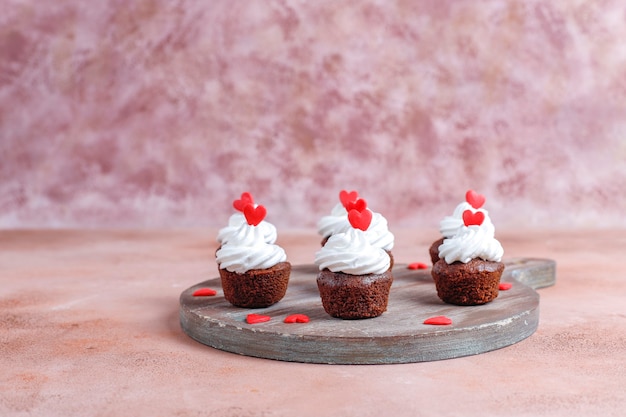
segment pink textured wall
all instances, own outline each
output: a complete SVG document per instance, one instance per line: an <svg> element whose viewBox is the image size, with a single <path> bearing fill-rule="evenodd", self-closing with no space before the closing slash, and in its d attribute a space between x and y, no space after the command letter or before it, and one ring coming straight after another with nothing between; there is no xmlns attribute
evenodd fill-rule
<svg viewBox="0 0 626 417"><path fill-rule="evenodd" d="M440 217L453 209L470 186L487 195L487 207L498 227L550 226L577 227L625 225L626 197L626 4L623 0L483 1L406 0L233 2L227 1L194 2L155 0L65 1L4 0L0 20L0 227L215 227L223 225L231 211L230 202L246 189L268 208L268 219L283 228L310 227L335 204L340 188L356 189L395 226L436 226Z"/></svg>

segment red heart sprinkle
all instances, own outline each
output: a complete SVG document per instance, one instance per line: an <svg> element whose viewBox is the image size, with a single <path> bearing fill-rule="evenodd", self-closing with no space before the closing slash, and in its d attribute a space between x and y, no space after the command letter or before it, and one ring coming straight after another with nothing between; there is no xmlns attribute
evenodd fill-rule
<svg viewBox="0 0 626 417"><path fill-rule="evenodd" d="M284 323L308 323L309 321L309 317L303 314L293 314L288 316L284 319Z"/></svg>
<svg viewBox="0 0 626 417"><path fill-rule="evenodd" d="M266 214L266 210L264 206L260 205L256 206L256 208L253 204L249 204L244 207L243 212L247 222L249 225L256 226L265 218Z"/></svg>
<svg viewBox="0 0 626 417"><path fill-rule="evenodd" d="M364 212L367 207L367 202L363 199L359 199L353 202L349 202L346 207L346 209L348 212L354 209L360 212Z"/></svg>
<svg viewBox="0 0 626 417"><path fill-rule="evenodd" d="M428 265L424 263L420 262L415 262L408 265L407 268L412 270L423 269L427 269L428 267Z"/></svg>
<svg viewBox="0 0 626 417"><path fill-rule="evenodd" d="M342 204L347 211L348 207L348 204L357 200L358 196L358 192L356 191L351 191L343 190L339 192L339 197Z"/></svg>
<svg viewBox="0 0 626 417"><path fill-rule="evenodd" d="M192 294L194 297L205 296L213 296L217 294L217 291L214 290L210 288L201 288L197 290Z"/></svg>
<svg viewBox="0 0 626 417"><path fill-rule="evenodd" d="M452 324L452 320L449 318L445 316L436 316L426 319L423 323L423 324L432 325L448 325Z"/></svg>
<svg viewBox="0 0 626 417"><path fill-rule="evenodd" d="M266 322L270 320L271 318L270 316L258 314L248 314L246 318L246 322L249 324L254 324Z"/></svg>
<svg viewBox="0 0 626 417"><path fill-rule="evenodd" d="M353 209L348 212L348 219L353 228L359 229L363 231L366 231L371 223L372 217L372 212L369 210L364 210L362 213L355 209Z"/></svg>
<svg viewBox="0 0 626 417"><path fill-rule="evenodd" d="M474 225L480 226L483 222L485 217L484 213L479 211L475 212L473 212L470 210L465 210L462 215L465 226L469 226Z"/></svg>
<svg viewBox="0 0 626 417"><path fill-rule="evenodd" d="M505 282L501 282L499 285L499 289L500 291L504 291L508 290L512 288L512 283Z"/></svg>
<svg viewBox="0 0 626 417"><path fill-rule="evenodd" d="M486 199L484 195L480 194L479 194L473 190L468 190L466 193L466 200L474 209L478 209L482 207L485 202Z"/></svg>
<svg viewBox="0 0 626 417"><path fill-rule="evenodd" d="M252 195L248 192L244 192L243 194L242 192L240 199L236 200L233 201L233 207L238 211L243 212L244 209L246 205L250 204L254 204L254 201Z"/></svg>

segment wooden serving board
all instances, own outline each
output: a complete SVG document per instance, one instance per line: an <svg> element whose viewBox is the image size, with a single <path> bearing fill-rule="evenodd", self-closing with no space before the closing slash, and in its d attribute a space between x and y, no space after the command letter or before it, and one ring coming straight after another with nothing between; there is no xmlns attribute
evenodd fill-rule
<svg viewBox="0 0 626 417"><path fill-rule="evenodd" d="M180 320L182 328L190 337L206 345L222 350L249 356L287 361L336 364L383 364L431 361L473 355L497 349L519 342L535 332L539 318L539 296L535 289L555 284L555 262L551 260L521 258L507 261L501 282L512 282L512 288L501 292L495 300L485 305L466 307L445 304L438 298L430 270L409 270L406 265L395 265L393 271L394 280L390 293L388 311L376 318L360 320L343 320L331 317L323 309L316 282L317 267L313 265L293 266L287 294L280 302L267 308L247 309L234 307L223 298L219 277L202 282L184 291L180 297ZM435 316L448 316L454 323L446 326L425 325L423 320ZM286 316L297 313L309 316L310 323L287 324L282 321ZM245 320L251 312L271 316L271 321L249 325ZM210 297L193 297L193 291L205 287L217 290L217 295Z"/></svg>

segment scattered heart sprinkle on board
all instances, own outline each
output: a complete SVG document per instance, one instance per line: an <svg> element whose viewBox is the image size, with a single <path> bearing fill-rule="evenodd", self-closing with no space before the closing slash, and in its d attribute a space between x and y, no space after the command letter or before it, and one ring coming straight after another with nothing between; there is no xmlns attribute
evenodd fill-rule
<svg viewBox="0 0 626 417"><path fill-rule="evenodd" d="M428 269L428 265L426 263L420 262L413 262L415 263L411 263L406 267L409 269L413 270L424 269Z"/></svg>
<svg viewBox="0 0 626 417"><path fill-rule="evenodd" d="M436 316L427 319L422 323L429 325L448 325L452 324L452 320L449 318L445 316Z"/></svg>
<svg viewBox="0 0 626 417"><path fill-rule="evenodd" d="M210 288L201 288L197 290L192 294L194 297L209 296L215 296L217 293L217 291Z"/></svg>
<svg viewBox="0 0 626 417"><path fill-rule="evenodd" d="M512 283L506 282L501 282L499 285L499 289L500 291L504 291L508 290L512 288Z"/></svg>
<svg viewBox="0 0 626 417"><path fill-rule="evenodd" d="M309 317L303 314L293 314L288 316L284 319L284 323L308 323L310 319L309 318Z"/></svg>
<svg viewBox="0 0 626 417"><path fill-rule="evenodd" d="M248 314L246 318L246 322L249 324L254 324L266 322L270 320L271 318L270 316L258 314Z"/></svg>

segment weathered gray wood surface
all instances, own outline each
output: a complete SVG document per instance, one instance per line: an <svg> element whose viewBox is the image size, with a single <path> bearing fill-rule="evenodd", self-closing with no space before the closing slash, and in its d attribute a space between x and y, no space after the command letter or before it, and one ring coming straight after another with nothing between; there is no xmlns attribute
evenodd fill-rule
<svg viewBox="0 0 626 417"><path fill-rule="evenodd" d="M180 297L180 320L182 328L190 337L206 345L222 350L249 356L287 361L338 364L383 364L431 361L477 354L514 344L530 336L537 329L539 316L539 296L534 289L555 284L555 261L523 258L505 261L506 267L501 281L514 283L510 290L501 292L493 302L481 306L467 307L448 305L439 300L429 270L409 270L406 265L394 265L394 282L391 289L388 310L382 316L371 319L346 321L328 316L323 309L316 284L317 268L312 265L294 266L286 296L278 304L262 309L244 309L231 306L222 296L219 278L210 279L185 290ZM423 320L440 314L453 319L453 324L446 326L423 325ZM305 314L311 318L307 324L283 324L284 317L295 313ZM265 314L273 318L268 322L250 325L244 321L249 313ZM193 291L207 286L218 291L218 295L211 297L192 297Z"/></svg>

